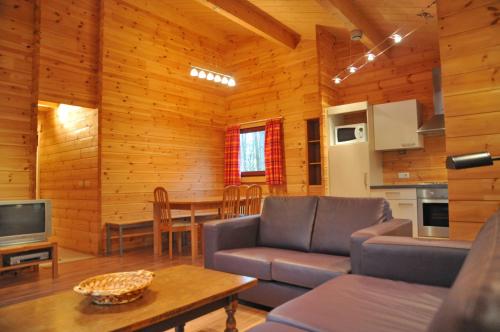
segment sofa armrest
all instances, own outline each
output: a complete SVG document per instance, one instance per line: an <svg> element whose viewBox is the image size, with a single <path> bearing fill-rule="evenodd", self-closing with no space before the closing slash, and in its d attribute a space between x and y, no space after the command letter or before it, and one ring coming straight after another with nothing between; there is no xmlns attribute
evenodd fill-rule
<svg viewBox="0 0 500 332"><path fill-rule="evenodd" d="M254 247L256 244L260 219L260 215L254 215L223 220L219 220L208 222L203 224L204 240L204 264L206 268L213 268L213 255L220 250L249 247Z"/></svg>
<svg viewBox="0 0 500 332"><path fill-rule="evenodd" d="M411 220L403 219L391 219L391 220L362 229L355 232L351 235L350 256L351 258L352 274L359 274L361 261L362 246L363 242L373 237L382 235L401 236L412 236L412 224Z"/></svg>
<svg viewBox="0 0 500 332"><path fill-rule="evenodd" d="M450 287L458 274L473 242L435 239L418 239L405 237L381 236L372 238L363 243L362 248L361 267L360 274L376 277L437 286Z"/></svg>

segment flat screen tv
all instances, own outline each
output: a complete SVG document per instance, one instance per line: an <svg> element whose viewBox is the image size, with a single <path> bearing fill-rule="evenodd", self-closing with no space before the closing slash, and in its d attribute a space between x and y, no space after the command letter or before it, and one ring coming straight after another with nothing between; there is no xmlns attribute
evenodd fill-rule
<svg viewBox="0 0 500 332"><path fill-rule="evenodd" d="M49 200L20 200L18 201L0 201L0 246L6 246L33 242L46 241L51 232L51 205Z"/></svg>

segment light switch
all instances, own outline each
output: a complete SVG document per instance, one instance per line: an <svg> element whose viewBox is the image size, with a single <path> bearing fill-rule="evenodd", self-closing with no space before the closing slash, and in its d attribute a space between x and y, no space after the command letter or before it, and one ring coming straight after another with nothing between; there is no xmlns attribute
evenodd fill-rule
<svg viewBox="0 0 500 332"><path fill-rule="evenodd" d="M410 177L410 173L408 172L399 172L398 174L398 178L401 179L409 179Z"/></svg>

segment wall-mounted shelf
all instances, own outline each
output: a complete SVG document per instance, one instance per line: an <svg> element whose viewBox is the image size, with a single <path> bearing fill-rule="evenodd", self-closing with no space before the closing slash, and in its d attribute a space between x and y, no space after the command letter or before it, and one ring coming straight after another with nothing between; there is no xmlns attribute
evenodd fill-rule
<svg viewBox="0 0 500 332"><path fill-rule="evenodd" d="M319 118L307 119L307 156L308 178L308 186L322 186L322 172L321 149L321 143L320 122Z"/></svg>

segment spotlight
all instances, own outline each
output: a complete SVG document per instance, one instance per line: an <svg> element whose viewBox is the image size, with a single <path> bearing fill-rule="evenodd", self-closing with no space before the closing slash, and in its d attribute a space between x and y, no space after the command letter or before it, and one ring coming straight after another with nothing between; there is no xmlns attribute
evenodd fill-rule
<svg viewBox="0 0 500 332"><path fill-rule="evenodd" d="M190 75L194 77L198 76L198 71L197 69L193 67L190 72Z"/></svg>
<svg viewBox="0 0 500 332"><path fill-rule="evenodd" d="M375 56L374 54L370 52L371 53L368 53L366 54L368 62L369 61L373 61L375 60Z"/></svg>
<svg viewBox="0 0 500 332"><path fill-rule="evenodd" d="M225 75L222 79L221 83L225 85L228 84L228 80L229 81L227 77Z"/></svg>
<svg viewBox="0 0 500 332"><path fill-rule="evenodd" d="M348 69L351 74L352 72L352 74L356 72L357 70L358 69L354 66L350 66Z"/></svg>
<svg viewBox="0 0 500 332"><path fill-rule="evenodd" d="M336 84L340 84L342 80L341 79L340 77L335 77L334 80L335 85Z"/></svg>
<svg viewBox="0 0 500 332"><path fill-rule="evenodd" d="M201 79L205 79L207 76L205 72L206 71L201 70L200 72L199 70L198 77Z"/></svg>
<svg viewBox="0 0 500 332"><path fill-rule="evenodd" d="M214 80L214 74L210 72L207 74L207 75L206 79L210 81Z"/></svg>
<svg viewBox="0 0 500 332"><path fill-rule="evenodd" d="M220 81L222 80L220 75L216 74L214 78L214 82L218 83L222 82Z"/></svg>
<svg viewBox="0 0 500 332"><path fill-rule="evenodd" d="M393 34L391 37L394 41L396 43L400 43L402 41L403 37L401 35L397 34Z"/></svg>
<svg viewBox="0 0 500 332"><path fill-rule="evenodd" d="M230 87L234 87L236 84L235 80L232 78L230 78L228 82L228 86Z"/></svg>

